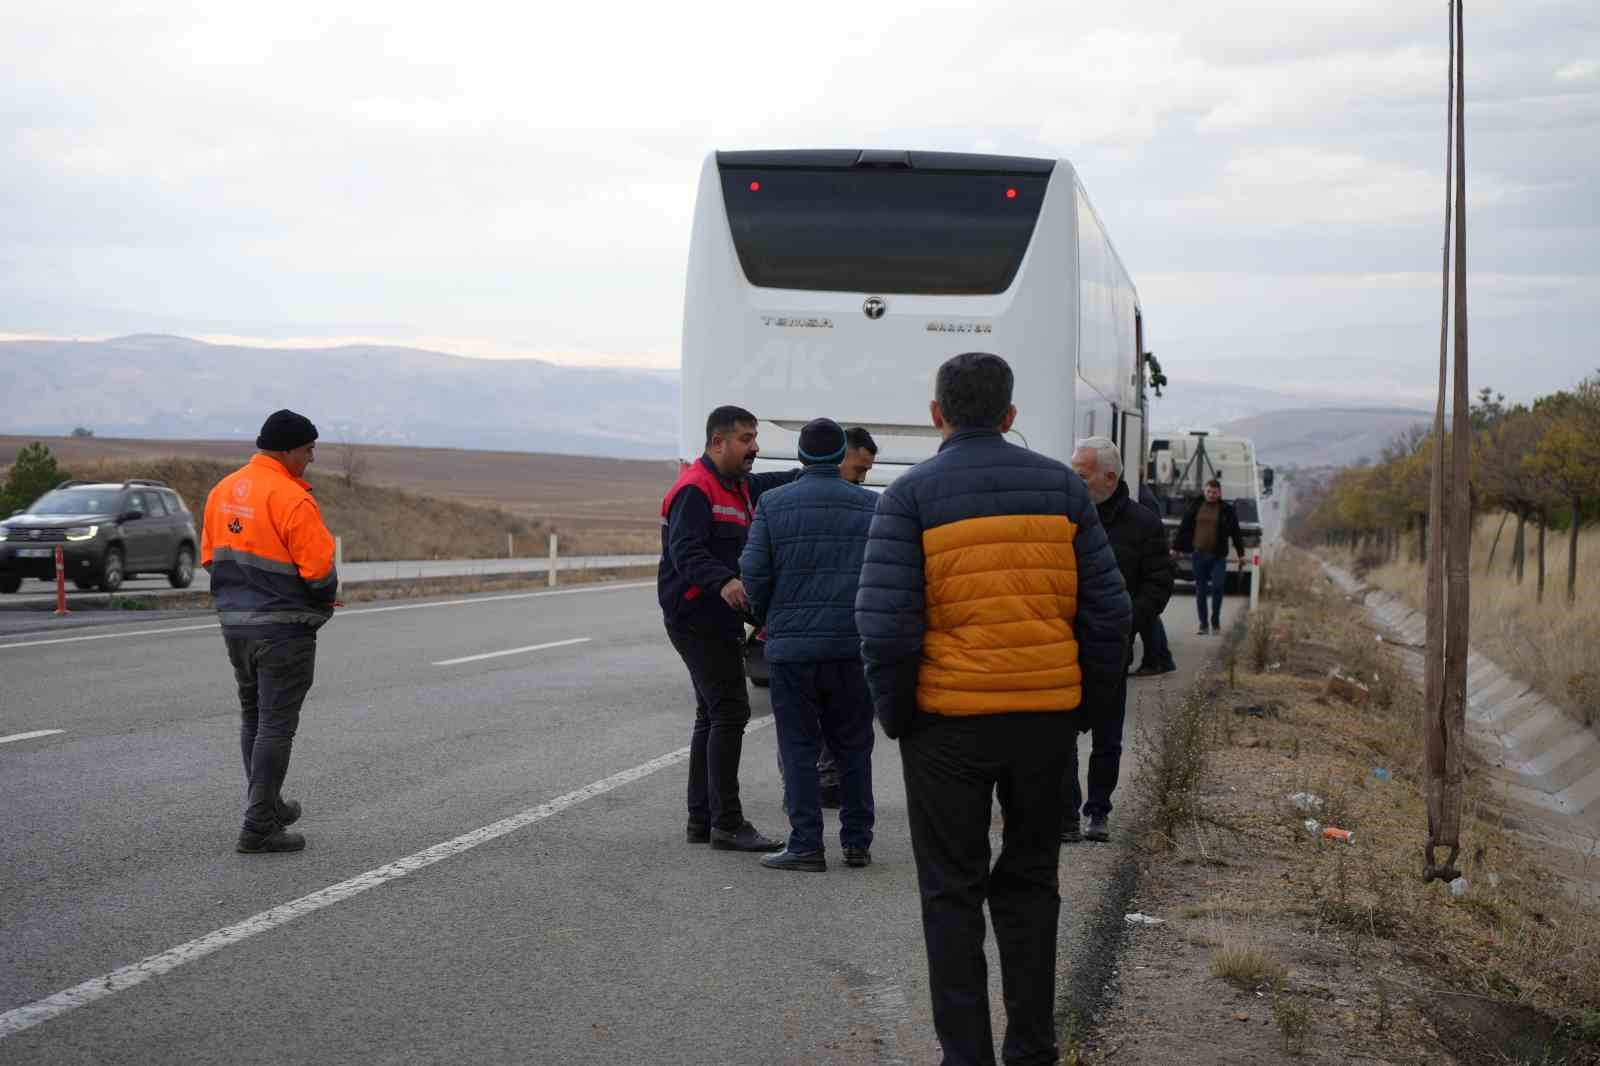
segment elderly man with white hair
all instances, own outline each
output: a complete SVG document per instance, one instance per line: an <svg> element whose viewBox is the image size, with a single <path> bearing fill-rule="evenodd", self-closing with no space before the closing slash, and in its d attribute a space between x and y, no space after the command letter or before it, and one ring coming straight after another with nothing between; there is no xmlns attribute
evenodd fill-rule
<svg viewBox="0 0 1600 1066"><path fill-rule="evenodd" d="M1118 446L1105 436L1079 440L1070 465L1084 479L1115 556L1133 606L1133 632L1140 632L1163 611L1173 591L1174 569L1161 517L1132 498L1123 476L1123 460ZM1092 734L1086 803L1079 783L1077 740L1072 744L1065 784L1067 812L1061 839L1066 842L1110 840L1108 817L1112 809L1111 798L1119 776L1126 694L1126 678L1113 688L1106 688L1080 706L1078 729ZM1080 814L1088 820L1087 828L1080 828Z"/></svg>

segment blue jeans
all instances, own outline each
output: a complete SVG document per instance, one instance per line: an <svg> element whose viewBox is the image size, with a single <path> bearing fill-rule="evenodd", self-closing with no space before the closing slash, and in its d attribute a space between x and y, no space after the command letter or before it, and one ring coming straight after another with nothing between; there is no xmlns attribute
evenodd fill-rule
<svg viewBox="0 0 1600 1066"><path fill-rule="evenodd" d="M1213 629L1220 628L1220 622L1226 571L1226 555L1195 552L1191 559L1194 578L1199 623L1203 627L1209 625ZM1209 595L1211 602L1208 623L1207 602Z"/></svg>
<svg viewBox="0 0 1600 1066"><path fill-rule="evenodd" d="M875 814L871 782L871 757L874 744L873 707L860 660L818 662L771 662L770 689L783 771L785 808L792 826L787 849L799 855L823 850L823 823L817 762L824 738L835 755L839 767L841 846L849 848L871 847Z"/></svg>

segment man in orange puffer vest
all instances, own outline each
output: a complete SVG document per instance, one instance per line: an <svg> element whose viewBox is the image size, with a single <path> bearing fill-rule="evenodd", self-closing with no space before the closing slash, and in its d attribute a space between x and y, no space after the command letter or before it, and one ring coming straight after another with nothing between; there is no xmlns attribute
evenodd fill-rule
<svg viewBox="0 0 1600 1066"><path fill-rule="evenodd" d="M287 409L269 415L256 442L258 452L247 465L220 481L207 498L202 535L201 561L208 573L241 703L241 744L249 797L236 850L249 853L299 851L305 846L304 836L286 829L301 816L301 804L280 796L301 709L313 680L318 629L331 617L336 604L335 544L302 473L313 459L318 430L308 419Z"/></svg>

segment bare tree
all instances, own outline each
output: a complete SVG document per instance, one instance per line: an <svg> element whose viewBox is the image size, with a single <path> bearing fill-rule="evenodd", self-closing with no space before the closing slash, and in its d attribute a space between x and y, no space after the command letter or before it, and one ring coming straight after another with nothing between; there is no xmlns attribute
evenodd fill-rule
<svg viewBox="0 0 1600 1066"><path fill-rule="evenodd" d="M347 487L354 488L363 483L369 470L370 464L369 457L364 447L347 440L339 445L339 468L341 477Z"/></svg>

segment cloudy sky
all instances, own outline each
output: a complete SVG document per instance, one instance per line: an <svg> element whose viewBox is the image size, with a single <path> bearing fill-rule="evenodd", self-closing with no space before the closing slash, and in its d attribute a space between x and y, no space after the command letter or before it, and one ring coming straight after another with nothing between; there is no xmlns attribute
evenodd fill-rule
<svg viewBox="0 0 1600 1066"><path fill-rule="evenodd" d="M145 330L267 342L390 341L485 357L534 356L569 363L675 366L687 240L700 159L714 148L878 146L1056 156L1075 162L1141 292L1150 340L1174 378L1251 383L1312 396L1426 398L1436 352L1443 189L1446 8L1442 0L1344 0L1318 5L1262 0L1103 3L977 2L638 5L360 2L259 4L9 1L0 15L0 232L0 335L103 337ZM1475 381L1523 397L1572 383L1600 361L1600 5L1591 0L1475 0L1467 9L1470 303Z"/></svg>

